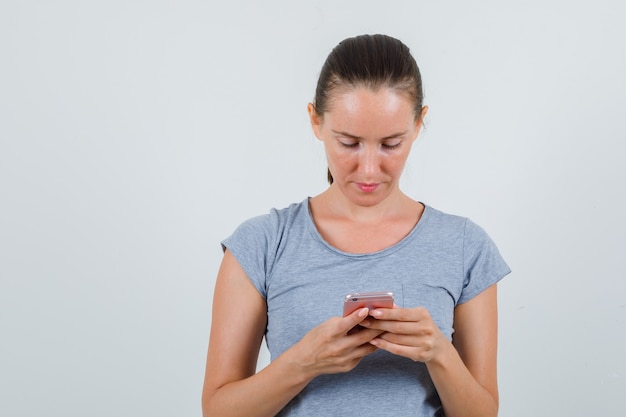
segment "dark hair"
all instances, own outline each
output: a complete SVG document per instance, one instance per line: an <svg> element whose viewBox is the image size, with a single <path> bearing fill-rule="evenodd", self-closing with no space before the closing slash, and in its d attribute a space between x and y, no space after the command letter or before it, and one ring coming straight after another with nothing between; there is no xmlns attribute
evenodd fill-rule
<svg viewBox="0 0 626 417"><path fill-rule="evenodd" d="M341 42L331 51L322 68L318 81L313 105L316 113L321 116L329 110L331 93L338 88L355 88L364 86L375 91L383 87L392 88L407 94L414 103L414 107L416 118L421 117L423 102L422 82L419 69L407 46L397 39L384 35L363 35L346 39ZM333 179L329 169L328 174L328 180L332 185Z"/></svg>

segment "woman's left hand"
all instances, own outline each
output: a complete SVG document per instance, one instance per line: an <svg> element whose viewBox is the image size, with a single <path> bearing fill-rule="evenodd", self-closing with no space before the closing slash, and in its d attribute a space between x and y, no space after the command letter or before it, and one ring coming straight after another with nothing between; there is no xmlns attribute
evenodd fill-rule
<svg viewBox="0 0 626 417"><path fill-rule="evenodd" d="M428 310L422 307L410 308L402 308L396 307L392 309L376 309L369 312L370 317L360 323L361 326L371 329L376 329L384 331L381 335L369 342L377 347L391 353L409 358L413 360L427 363L436 358L452 345L433 321Z"/></svg>

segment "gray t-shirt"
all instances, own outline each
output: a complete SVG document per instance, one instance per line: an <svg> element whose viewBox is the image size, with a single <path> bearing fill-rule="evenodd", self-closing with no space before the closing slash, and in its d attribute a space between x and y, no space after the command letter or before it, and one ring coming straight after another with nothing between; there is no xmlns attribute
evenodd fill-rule
<svg viewBox="0 0 626 417"><path fill-rule="evenodd" d="M301 339L311 329L333 316L342 316L343 297L349 293L371 291L392 291L399 307L425 307L446 337L452 340L454 307L471 299L508 274L510 270L493 242L482 229L468 219L446 214L427 206L419 222L407 236L395 245L374 253L353 254L340 251L325 242L314 225L307 199L300 203L253 218L240 225L233 234L221 243L231 251L267 303L268 322L265 337L272 360ZM440 401L424 364L378 350L364 359L349 373L318 376L282 410L279 416L444 416Z"/></svg>

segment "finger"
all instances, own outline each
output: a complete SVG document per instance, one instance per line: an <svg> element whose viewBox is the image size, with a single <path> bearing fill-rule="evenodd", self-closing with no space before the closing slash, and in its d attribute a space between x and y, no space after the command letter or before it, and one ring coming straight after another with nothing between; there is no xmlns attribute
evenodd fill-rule
<svg viewBox="0 0 626 417"><path fill-rule="evenodd" d="M419 336L411 334L401 334L385 332L376 338L381 339L393 344L398 345L413 347L430 348L432 347L432 340L431 338Z"/></svg>
<svg viewBox="0 0 626 417"><path fill-rule="evenodd" d="M379 336L385 331L377 329L371 329L361 328L355 332L349 333L349 337L353 344L358 346L359 345L365 344L371 340Z"/></svg>
<svg viewBox="0 0 626 417"><path fill-rule="evenodd" d="M414 335L423 333L422 329L423 325L417 322L399 321L379 319L365 319L359 324L364 328L397 334Z"/></svg>
<svg viewBox="0 0 626 417"><path fill-rule="evenodd" d="M385 309L381 308L377 309L374 309L369 312L369 315L377 319L387 320L406 321L418 321L423 320L431 316L425 308L419 307L415 308L401 308Z"/></svg>
<svg viewBox="0 0 626 417"><path fill-rule="evenodd" d="M366 307L356 310L350 314L344 317L340 321L340 332L346 333L362 321L368 314L370 310Z"/></svg>
<svg viewBox="0 0 626 417"><path fill-rule="evenodd" d="M395 355L401 356L417 360L414 356L415 354L415 349L414 347L397 344L393 343L382 338L376 338L370 341L370 343L377 348L383 350L387 351Z"/></svg>
<svg viewBox="0 0 626 417"><path fill-rule="evenodd" d="M374 352L379 349L374 345L369 342L371 341L368 341L363 344L355 348L354 349L350 354L351 358L359 359L370 354Z"/></svg>

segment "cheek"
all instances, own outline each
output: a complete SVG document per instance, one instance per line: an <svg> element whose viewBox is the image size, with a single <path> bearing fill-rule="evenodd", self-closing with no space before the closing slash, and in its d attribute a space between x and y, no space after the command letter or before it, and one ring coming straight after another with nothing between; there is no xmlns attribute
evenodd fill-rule
<svg viewBox="0 0 626 417"><path fill-rule="evenodd" d="M327 158L328 164L334 172L344 172L352 170L358 163L358 157L355 153L326 151Z"/></svg>
<svg viewBox="0 0 626 417"><path fill-rule="evenodd" d="M405 167L406 158L399 156L392 157L382 158L380 164L380 170L385 174L391 178L399 179L403 172Z"/></svg>
<svg viewBox="0 0 626 417"><path fill-rule="evenodd" d="M406 162L406 158L394 158L389 160L387 166L390 171L398 172L402 172L404 168Z"/></svg>
<svg viewBox="0 0 626 417"><path fill-rule="evenodd" d="M396 155L390 158L388 158L388 165L391 169L399 171L403 170L406 164L409 155L409 151L407 149L407 151L401 154Z"/></svg>

